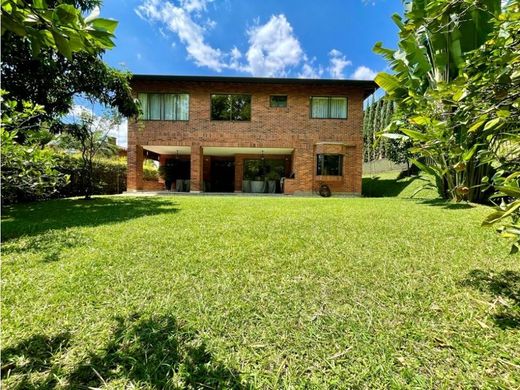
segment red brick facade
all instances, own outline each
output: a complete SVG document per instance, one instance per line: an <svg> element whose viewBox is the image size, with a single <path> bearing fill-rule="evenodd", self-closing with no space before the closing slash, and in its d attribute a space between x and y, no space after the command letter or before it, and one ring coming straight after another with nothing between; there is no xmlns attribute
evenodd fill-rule
<svg viewBox="0 0 520 390"><path fill-rule="evenodd" d="M293 150L290 155L272 157L285 159L295 178L286 180L285 193L314 193L320 183L327 183L334 193L361 194L362 156L363 139L362 134L363 99L374 90L374 82L329 80L259 79L255 78L135 76L132 81L133 92L164 93L189 93L189 121L141 121L129 120L128 133L128 191L145 189L142 171L143 160L148 146L166 146L189 147L191 164L191 192L203 191L203 179L211 174L209 164L212 156L205 152L205 148L215 147L238 148L256 148L254 154L234 154L235 178L235 191L242 191L243 159L263 155L263 148L281 148ZM246 122L210 121L210 96L215 93L251 94L251 120ZM310 119L310 96L346 96L348 100L347 119ZM316 176L317 157L319 153L343 155L343 176ZM270 95L288 95L287 108L270 108Z"/></svg>

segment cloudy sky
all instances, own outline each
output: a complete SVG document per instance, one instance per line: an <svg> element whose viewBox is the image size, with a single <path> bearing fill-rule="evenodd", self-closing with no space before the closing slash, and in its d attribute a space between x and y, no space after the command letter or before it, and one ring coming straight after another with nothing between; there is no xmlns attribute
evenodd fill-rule
<svg viewBox="0 0 520 390"><path fill-rule="evenodd" d="M394 47L397 39L397 31L390 18L393 13L402 11L402 3L396 0L157 0L105 0L100 16L119 20L116 47L105 55L105 59L110 65L139 74L215 75L283 77L370 79L386 67L384 60L371 51L375 42L382 41L386 46Z"/></svg>

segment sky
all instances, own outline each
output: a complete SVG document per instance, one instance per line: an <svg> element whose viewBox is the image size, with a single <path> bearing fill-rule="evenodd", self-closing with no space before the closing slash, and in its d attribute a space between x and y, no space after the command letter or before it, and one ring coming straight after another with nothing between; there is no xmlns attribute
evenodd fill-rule
<svg viewBox="0 0 520 390"><path fill-rule="evenodd" d="M391 19L392 13L402 13L402 2L395 0L160 0L105 0L101 10L101 17L112 18L119 21L115 39L116 47L104 54L104 60L112 66L139 74L196 75L355 79L373 79L377 72L388 69L384 59L371 51L375 43L381 40L385 47L395 47L397 40L397 29ZM125 134L120 134L117 141L122 145L126 144ZM122 125L120 133L125 132Z"/></svg>

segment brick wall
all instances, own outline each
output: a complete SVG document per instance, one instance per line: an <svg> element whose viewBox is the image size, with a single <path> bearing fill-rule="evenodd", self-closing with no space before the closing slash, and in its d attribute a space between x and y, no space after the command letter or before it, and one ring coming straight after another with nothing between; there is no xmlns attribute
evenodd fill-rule
<svg viewBox="0 0 520 390"><path fill-rule="evenodd" d="M294 148L292 166L296 176L290 187L296 192L311 192L319 182L327 182L335 192L361 193L362 149L362 104L365 90L361 87L340 85L273 84L186 81L152 81L134 80L132 87L135 92L189 93L190 97L189 121L129 121L128 132L128 190L142 190L142 174L139 167L142 162L143 146L191 146L192 178L191 190L201 191L203 172L209 169L203 162L203 147ZM251 122L210 121L210 97L211 93L230 93L251 94ZM310 119L310 96L324 96L328 95L348 96L348 116L347 120L335 119ZM344 156L344 174L343 178L316 177L316 154L320 149L329 152L324 143L343 144L340 149ZM270 108L269 96L275 94L289 95L287 108Z"/></svg>

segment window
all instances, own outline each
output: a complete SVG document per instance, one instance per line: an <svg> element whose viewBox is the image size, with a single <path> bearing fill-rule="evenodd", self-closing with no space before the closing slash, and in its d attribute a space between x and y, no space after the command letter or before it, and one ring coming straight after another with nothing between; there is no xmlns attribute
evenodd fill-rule
<svg viewBox="0 0 520 390"><path fill-rule="evenodd" d="M347 97L332 97L311 97L311 118L343 119L347 119Z"/></svg>
<svg viewBox="0 0 520 390"><path fill-rule="evenodd" d="M211 120L224 121L251 121L251 96L249 95L212 94L211 97Z"/></svg>
<svg viewBox="0 0 520 390"><path fill-rule="evenodd" d="M285 95L271 95L270 98L270 107L287 107L287 96Z"/></svg>
<svg viewBox="0 0 520 390"><path fill-rule="evenodd" d="M186 121L189 117L189 94L169 94L147 93L139 93L138 97L141 104L142 112L142 118L145 120L177 120Z"/></svg>
<svg viewBox="0 0 520 390"><path fill-rule="evenodd" d="M337 155L317 154L317 175L330 176L343 176L343 155Z"/></svg>

